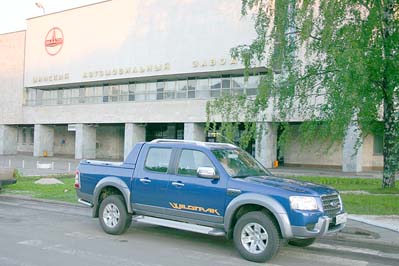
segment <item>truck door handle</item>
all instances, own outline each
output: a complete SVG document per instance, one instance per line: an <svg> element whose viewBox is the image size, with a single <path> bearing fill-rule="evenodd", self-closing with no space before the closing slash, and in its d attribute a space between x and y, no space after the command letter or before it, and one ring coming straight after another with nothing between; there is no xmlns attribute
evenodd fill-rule
<svg viewBox="0 0 399 266"><path fill-rule="evenodd" d="M172 181L172 185L179 188L184 186L184 183L183 183L179 181L175 182L177 181L173 182Z"/></svg>
<svg viewBox="0 0 399 266"><path fill-rule="evenodd" d="M139 181L145 184L147 184L151 182L151 180L150 179L146 177L147 178L143 178L139 179Z"/></svg>

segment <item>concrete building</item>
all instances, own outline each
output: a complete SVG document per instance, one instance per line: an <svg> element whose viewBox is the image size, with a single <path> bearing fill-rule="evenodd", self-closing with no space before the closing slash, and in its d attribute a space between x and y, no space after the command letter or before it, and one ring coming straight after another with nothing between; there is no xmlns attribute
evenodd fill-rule
<svg viewBox="0 0 399 266"><path fill-rule="evenodd" d="M163 1L113 0L28 19L26 31L0 34L0 154L30 153L34 156L52 156L57 155L81 158L123 159L136 142L160 138L210 140L204 129L206 118L206 102L213 98L232 93L256 95L260 76L268 70L262 66L255 67L246 82L243 76L243 65L230 57L229 52L232 47L249 42L256 36L250 19L240 17L240 0ZM293 165L341 168L347 172L382 167L381 140L375 136L366 137L359 153L355 153L356 126L348 130L347 138L327 152L317 140L311 145L301 148L299 143L294 143L282 151L285 165ZM266 118L264 136L254 144L254 155L267 167L271 167L277 155L278 129ZM302 121L296 120L289 122L298 123Z"/></svg>

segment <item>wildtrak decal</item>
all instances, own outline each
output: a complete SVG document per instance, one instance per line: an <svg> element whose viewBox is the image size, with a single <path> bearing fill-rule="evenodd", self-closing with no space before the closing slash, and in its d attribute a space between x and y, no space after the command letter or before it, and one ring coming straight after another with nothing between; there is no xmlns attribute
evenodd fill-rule
<svg viewBox="0 0 399 266"><path fill-rule="evenodd" d="M209 208L206 209L203 207L188 205L177 203L168 202L173 209L184 210L196 211L206 213L215 214L219 216L221 216L220 215L217 209Z"/></svg>

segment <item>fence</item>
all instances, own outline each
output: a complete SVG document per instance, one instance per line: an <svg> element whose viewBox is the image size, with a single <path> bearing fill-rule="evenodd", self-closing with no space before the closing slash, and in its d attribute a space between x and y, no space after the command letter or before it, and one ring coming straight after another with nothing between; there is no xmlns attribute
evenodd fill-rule
<svg viewBox="0 0 399 266"><path fill-rule="evenodd" d="M0 156L0 168L13 168L18 169L18 171L24 174L31 175L59 174L69 174L74 172L80 162L77 160L54 158L55 159L47 158L38 158L25 156L22 158L15 156L10 157L6 156Z"/></svg>

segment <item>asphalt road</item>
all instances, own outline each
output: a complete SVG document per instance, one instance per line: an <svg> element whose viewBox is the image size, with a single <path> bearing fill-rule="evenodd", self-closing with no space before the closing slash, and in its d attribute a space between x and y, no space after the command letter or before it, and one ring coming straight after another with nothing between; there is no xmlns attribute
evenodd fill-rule
<svg viewBox="0 0 399 266"><path fill-rule="evenodd" d="M112 265L119 266L158 266L162 265L189 266L203 265L207 266L220 265L232 266L237 265L260 265L243 260L234 248L233 243L223 238L204 235L172 229L149 225L133 223L129 230L122 236L113 236L105 234L100 227L97 219L90 218L91 210L85 207L54 204L3 197L0 197L0 266L92 266ZM280 253L268 263L262 265L321 265L325 266L334 265L346 265L350 266L365 265L399 265L399 248L381 245L371 246L364 243L342 239L327 238L316 242L313 246L306 248L298 248L285 245L280 249Z"/></svg>

